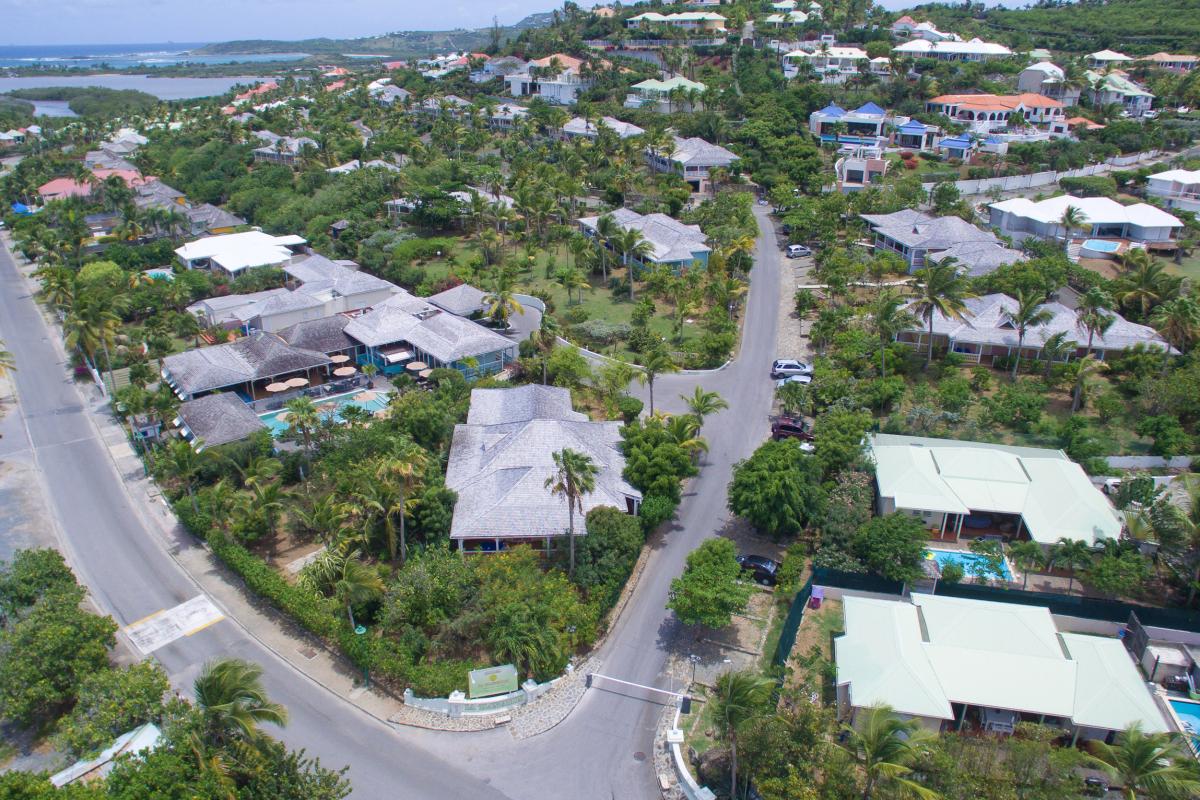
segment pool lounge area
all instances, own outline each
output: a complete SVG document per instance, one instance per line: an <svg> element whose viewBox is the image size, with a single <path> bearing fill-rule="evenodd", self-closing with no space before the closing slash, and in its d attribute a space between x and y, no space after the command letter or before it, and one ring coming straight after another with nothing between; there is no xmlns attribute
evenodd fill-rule
<svg viewBox="0 0 1200 800"><path fill-rule="evenodd" d="M1167 702L1171 710L1183 729L1187 732L1188 740L1194 754L1200 755L1200 702L1179 698L1169 698Z"/></svg>
<svg viewBox="0 0 1200 800"><path fill-rule="evenodd" d="M1080 245L1079 254L1081 258L1092 258L1111 259L1116 258L1122 249L1122 242L1110 240L1098 239L1086 239Z"/></svg>
<svg viewBox="0 0 1200 800"><path fill-rule="evenodd" d="M343 394L321 399L316 408L323 418L331 415L340 422L344 420L341 415L342 410L349 406L356 406L374 414L386 408L392 396L391 392L368 389L359 389ZM286 409L257 415L271 432L273 437L280 438L290 426Z"/></svg>

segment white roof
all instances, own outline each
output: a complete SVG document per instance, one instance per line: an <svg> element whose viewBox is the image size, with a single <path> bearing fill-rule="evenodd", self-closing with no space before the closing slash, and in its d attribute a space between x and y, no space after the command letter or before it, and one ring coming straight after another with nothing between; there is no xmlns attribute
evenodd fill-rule
<svg viewBox="0 0 1200 800"><path fill-rule="evenodd" d="M1000 56L1013 54L1009 48L1000 44L988 42L975 38L965 42L948 40L933 42L923 39L915 39L904 43L894 48L893 51L918 55L927 54L992 55Z"/></svg>
<svg viewBox="0 0 1200 800"><path fill-rule="evenodd" d="M78 761L50 777L50 781L57 788L80 781L107 776L112 769L118 756L155 750L161 737L161 730L152 723L147 723L120 736L96 757L92 759Z"/></svg>
<svg viewBox="0 0 1200 800"><path fill-rule="evenodd" d="M1146 733L1163 733L1169 730L1159 710L1125 648L1118 640L1077 633L1061 633L1060 637L1077 669L1077 678L1075 687L1073 720L1077 725L1114 730L1121 730L1138 722Z"/></svg>
<svg viewBox="0 0 1200 800"><path fill-rule="evenodd" d="M306 244L306 240L298 235L273 236L260 231L249 231L201 238L175 249L175 253L185 261L209 259L232 274L248 268L279 264L291 258L293 254L289 247Z"/></svg>
<svg viewBox="0 0 1200 800"><path fill-rule="evenodd" d="M1061 80L1064 76L1064 71L1059 66L1047 61L1042 61L1026 67L1026 71L1031 70L1042 72L1049 77Z"/></svg>
<svg viewBox="0 0 1200 800"><path fill-rule="evenodd" d="M859 59L868 60L868 55L864 50L855 47L837 46L832 46L823 51L819 50L810 51L800 50L793 51L786 54L785 58L795 57L814 58L830 58Z"/></svg>
<svg viewBox="0 0 1200 800"><path fill-rule="evenodd" d="M1048 608L912 593L909 602L848 596L843 598L846 633L834 640L839 685L848 685L851 705L862 707L883 703L902 713L938 719L953 719L952 703L1059 717L1085 727L1120 730L1137 721L1148 731L1166 731L1162 716L1119 640L1079 634L1059 633Z"/></svg>
<svg viewBox="0 0 1200 800"><path fill-rule="evenodd" d="M1104 49L1090 54L1089 58L1095 61L1125 62L1133 60L1129 56L1110 49Z"/></svg>
<svg viewBox="0 0 1200 800"><path fill-rule="evenodd" d="M1122 525L1119 515L1078 465L1070 461L1061 451L932 438L874 434L868 437L870 451L876 466L876 477L881 497L893 498L896 508L962 514L974 511L1021 515L1030 538L1042 544L1053 544L1062 538L1085 541L1089 546L1104 538L1118 538Z"/></svg>
<svg viewBox="0 0 1200 800"><path fill-rule="evenodd" d="M1085 224L1130 224L1145 228L1182 227L1183 223L1173 215L1146 203L1138 203L1126 206L1108 197L1092 197L1082 198L1066 194L1036 202L1026 198L1015 198L991 204L991 208L1043 223L1058 223L1069 205L1076 208L1085 216Z"/></svg>
<svg viewBox="0 0 1200 800"><path fill-rule="evenodd" d="M1200 170L1174 169L1148 176L1148 180L1153 180L1170 181L1185 184L1189 184L1200 183Z"/></svg>

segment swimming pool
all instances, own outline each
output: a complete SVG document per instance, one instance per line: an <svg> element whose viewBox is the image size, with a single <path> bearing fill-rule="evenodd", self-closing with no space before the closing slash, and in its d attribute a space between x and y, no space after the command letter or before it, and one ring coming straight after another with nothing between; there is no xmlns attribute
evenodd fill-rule
<svg viewBox="0 0 1200 800"><path fill-rule="evenodd" d="M1118 242L1096 239L1089 239L1082 242L1080 249L1080 256L1090 258L1111 258L1115 256L1120 246Z"/></svg>
<svg viewBox="0 0 1200 800"><path fill-rule="evenodd" d="M346 406L353 405L373 413L387 407L391 396L391 392L380 392L368 389L360 389L345 394L332 396L327 398L313 398L319 412L323 417L333 414L337 420L342 421L341 412ZM289 427L286 409L258 415L264 424L271 430L273 436L280 437Z"/></svg>
<svg viewBox="0 0 1200 800"><path fill-rule="evenodd" d="M1193 745L1200 749L1200 703L1179 699L1168 699L1169 704L1178 718L1190 735Z"/></svg>
<svg viewBox="0 0 1200 800"><path fill-rule="evenodd" d="M957 564L962 570L965 578L970 578L975 576L974 568L978 569L978 565L985 565L987 560L984 556L970 552L950 550L943 550L930 548L926 552L926 558L936 561L940 569L949 564ZM1012 581L1013 575L1006 557L1001 563L999 576L989 569L992 573L989 577L1001 578L1006 581Z"/></svg>

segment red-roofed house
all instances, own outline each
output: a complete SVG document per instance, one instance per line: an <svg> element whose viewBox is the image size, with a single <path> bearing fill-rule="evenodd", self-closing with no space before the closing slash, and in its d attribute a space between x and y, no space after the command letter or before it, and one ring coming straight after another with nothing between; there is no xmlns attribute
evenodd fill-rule
<svg viewBox="0 0 1200 800"><path fill-rule="evenodd" d="M235 96L234 101L234 105L244 103L258 96L262 95L279 88L277 83L273 82L265 82L247 91Z"/></svg>
<svg viewBox="0 0 1200 800"><path fill-rule="evenodd" d="M72 197L81 197L85 198L91 195L93 187L90 183L81 183L73 179L64 177L51 180L39 187L37 192L43 201L47 201Z"/></svg>
<svg viewBox="0 0 1200 800"><path fill-rule="evenodd" d="M941 95L926 101L926 110L932 113L941 113L953 119L969 124L978 131L988 132L1007 127L1012 116L1020 112L1028 122L1036 124L1062 125L1064 118L1063 102L1034 93L1022 93L1015 95L969 94Z"/></svg>
<svg viewBox="0 0 1200 800"><path fill-rule="evenodd" d="M339 80L328 85L323 89L327 92L331 92L344 88L348 83L344 80Z"/></svg>
<svg viewBox="0 0 1200 800"><path fill-rule="evenodd" d="M349 75L351 74L350 70L339 66L331 69L324 73L323 72L323 77L337 77Z"/></svg>
<svg viewBox="0 0 1200 800"><path fill-rule="evenodd" d="M408 64L406 61L401 60L399 61L391 61L383 62L382 65L386 70L394 70L407 68Z"/></svg>
<svg viewBox="0 0 1200 800"><path fill-rule="evenodd" d="M92 170L93 174L101 181L114 176L121 178L129 188L134 188L158 179L157 178L144 176L135 170L111 169L98 168Z"/></svg>

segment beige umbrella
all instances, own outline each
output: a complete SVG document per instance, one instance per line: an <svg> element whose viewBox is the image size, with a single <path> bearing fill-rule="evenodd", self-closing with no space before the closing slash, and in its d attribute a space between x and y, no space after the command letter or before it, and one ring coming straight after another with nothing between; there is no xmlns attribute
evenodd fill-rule
<svg viewBox="0 0 1200 800"><path fill-rule="evenodd" d="M422 379L428 379L431 374L432 370L430 369L425 369L418 373L418 377Z"/></svg>
<svg viewBox="0 0 1200 800"><path fill-rule="evenodd" d="M267 385L265 388L266 392L275 393L285 391L289 388L286 382L276 382Z"/></svg>
<svg viewBox="0 0 1200 800"><path fill-rule="evenodd" d="M281 422L285 422L289 420L291 416L290 412L284 411L276 414L276 419Z"/></svg>
<svg viewBox="0 0 1200 800"><path fill-rule="evenodd" d="M338 354L330 357L331 362L337 364L344 363L350 360L350 356L343 354Z"/></svg>
<svg viewBox="0 0 1200 800"><path fill-rule="evenodd" d="M345 366L333 370L333 375L337 377L347 377L353 375L357 372L356 368L351 366Z"/></svg>
<svg viewBox="0 0 1200 800"><path fill-rule="evenodd" d="M406 369L410 372L415 373L419 373L424 370L428 369L428 365L426 363L418 361L413 361L406 365Z"/></svg>
<svg viewBox="0 0 1200 800"><path fill-rule="evenodd" d="M286 381L286 386L293 388L300 388L308 385L310 382L308 378L301 377L297 377Z"/></svg>
<svg viewBox="0 0 1200 800"><path fill-rule="evenodd" d="M371 402L377 399L378 395L376 392L370 391L363 391L358 394L355 399L362 403L366 403Z"/></svg>

